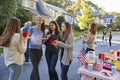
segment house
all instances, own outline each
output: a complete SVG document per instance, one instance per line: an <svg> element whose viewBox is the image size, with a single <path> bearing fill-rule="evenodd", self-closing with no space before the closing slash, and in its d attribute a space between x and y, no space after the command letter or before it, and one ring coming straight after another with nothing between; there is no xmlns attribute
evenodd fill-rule
<svg viewBox="0 0 120 80"><path fill-rule="evenodd" d="M47 18L45 20L46 24L47 22L48 24L52 17L51 16L51 15L48 14L48 11L46 7L41 0L22 0L22 5L25 9L29 11L29 12L32 16L32 21L35 22L36 20L36 16L38 16L39 15L45 17L43 18ZM44 8L41 8L42 7Z"/></svg>
<svg viewBox="0 0 120 80"><path fill-rule="evenodd" d="M103 24L104 22L104 20L103 15L99 14L95 15L94 14L95 19L95 23L99 24Z"/></svg>
<svg viewBox="0 0 120 80"><path fill-rule="evenodd" d="M51 15L52 15L54 19L55 19L57 16L62 15L64 16L65 20L66 21L72 24L73 22L73 16L68 13L62 8L56 6L46 3L44 3L46 6L50 14Z"/></svg>
<svg viewBox="0 0 120 80"><path fill-rule="evenodd" d="M22 6L27 10L33 15L33 20L35 20L35 16L40 15L46 18L45 20L48 20L45 22L49 23L49 21L53 20L58 16L61 14L62 15L63 15L66 21L71 23L72 24L73 23L73 19L72 15L68 14L65 10L59 7L55 6L52 5L44 2L41 1L43 0L22 0Z"/></svg>
<svg viewBox="0 0 120 80"><path fill-rule="evenodd" d="M112 15L107 14L103 16L104 15L99 14L95 16L95 21L97 24L101 24L105 26L105 27L109 27L109 25L114 23L114 16Z"/></svg>
<svg viewBox="0 0 120 80"><path fill-rule="evenodd" d="M109 27L109 25L114 23L114 16L113 15L105 14L107 15L103 16L104 21L103 24L104 26Z"/></svg>
<svg viewBox="0 0 120 80"><path fill-rule="evenodd" d="M80 11L77 11L74 15L73 13L74 22L76 26L78 24L77 17L77 16L81 16L82 15Z"/></svg>

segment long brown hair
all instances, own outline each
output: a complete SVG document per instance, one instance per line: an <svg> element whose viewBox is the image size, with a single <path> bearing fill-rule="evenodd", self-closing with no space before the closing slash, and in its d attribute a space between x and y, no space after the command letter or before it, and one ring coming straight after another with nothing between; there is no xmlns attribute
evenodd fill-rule
<svg viewBox="0 0 120 80"><path fill-rule="evenodd" d="M65 32L61 32L60 39L62 42L65 42L67 39L70 33L72 33L72 29L71 25L67 22L63 22L62 24L64 24L66 28L66 31Z"/></svg>
<svg viewBox="0 0 120 80"><path fill-rule="evenodd" d="M97 31L97 28L95 23L93 23L90 25L89 32L93 35L95 35Z"/></svg>
<svg viewBox="0 0 120 80"><path fill-rule="evenodd" d="M21 33L20 29L21 23L19 19L14 17L10 19L9 18L8 24L7 22L6 27L4 31L0 40L0 45L5 47L9 47L10 43L12 38L15 33Z"/></svg>

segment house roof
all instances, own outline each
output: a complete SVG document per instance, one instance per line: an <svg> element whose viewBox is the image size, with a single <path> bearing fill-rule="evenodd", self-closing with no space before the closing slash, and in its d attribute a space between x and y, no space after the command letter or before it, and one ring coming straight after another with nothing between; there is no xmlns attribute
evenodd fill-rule
<svg viewBox="0 0 120 80"><path fill-rule="evenodd" d="M114 16L113 15L109 15L107 14L103 17L106 18L114 18Z"/></svg>
<svg viewBox="0 0 120 80"><path fill-rule="evenodd" d="M31 13L35 15L39 15L38 11L36 9L32 9L27 7L24 7L25 9L30 11Z"/></svg>
<svg viewBox="0 0 120 80"><path fill-rule="evenodd" d="M29 10L31 12L36 15L46 16L51 18L55 18L50 14L49 13L48 7L49 8L50 8L56 11L61 12L64 14L71 15L68 13L63 9L59 7L46 3L41 0L37 0L36 5L36 9L28 8L30 7L25 7L25 9Z"/></svg>
<svg viewBox="0 0 120 80"><path fill-rule="evenodd" d="M43 16L53 17L49 14L49 13L48 9L46 7L42 1L43 0L38 0L38 2L36 2L36 8L39 14Z"/></svg>
<svg viewBox="0 0 120 80"><path fill-rule="evenodd" d="M59 7L49 4L44 2L44 3L46 6L47 7L59 12L61 12L65 14L68 14L71 15L68 13L63 9Z"/></svg>

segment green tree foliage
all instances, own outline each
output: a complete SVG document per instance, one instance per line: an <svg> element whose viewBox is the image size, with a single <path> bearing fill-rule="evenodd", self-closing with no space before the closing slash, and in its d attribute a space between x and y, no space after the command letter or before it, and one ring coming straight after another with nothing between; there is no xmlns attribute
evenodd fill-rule
<svg viewBox="0 0 120 80"><path fill-rule="evenodd" d="M111 24L109 24L108 27L113 29L117 28L117 25L116 27L114 23Z"/></svg>
<svg viewBox="0 0 120 80"><path fill-rule="evenodd" d="M62 22L65 22L64 16L58 16L56 19L57 22L61 30L61 26Z"/></svg>
<svg viewBox="0 0 120 80"><path fill-rule="evenodd" d="M64 0L42 0L47 3L55 6L62 7L62 3L64 3Z"/></svg>
<svg viewBox="0 0 120 80"><path fill-rule="evenodd" d="M94 21L94 17L92 13L92 10L89 4L83 0L80 1L82 2L78 4L80 4L80 9L82 16L77 16L78 25L80 28L81 29L87 29L89 27L89 23L90 24Z"/></svg>
<svg viewBox="0 0 120 80"><path fill-rule="evenodd" d="M116 17L115 20L115 27L120 29L120 15Z"/></svg>
<svg viewBox="0 0 120 80"><path fill-rule="evenodd" d="M42 0L45 2L49 4L63 8L69 13L72 14L74 13L74 7L75 9L74 4L74 2L70 0Z"/></svg>
<svg viewBox="0 0 120 80"><path fill-rule="evenodd" d="M93 7L95 11L99 11L100 9L101 8L97 6L99 5L93 3L93 2L90 1L87 3Z"/></svg>
<svg viewBox="0 0 120 80"><path fill-rule="evenodd" d="M98 31L102 31L107 28L105 26L101 24L97 24L97 29Z"/></svg>
<svg viewBox="0 0 120 80"><path fill-rule="evenodd" d="M119 12L110 12L109 14L113 15L114 16L119 16L120 14Z"/></svg>
<svg viewBox="0 0 120 80"><path fill-rule="evenodd" d="M75 13L74 7L75 9L74 1L69 0L65 0L63 4L62 5L62 6L68 13L73 14Z"/></svg>
<svg viewBox="0 0 120 80"><path fill-rule="evenodd" d="M9 18L14 17L12 16L16 15L16 11L17 7L16 0L1 0L0 3L0 22L1 20L0 25L0 34L1 34Z"/></svg>
<svg viewBox="0 0 120 80"><path fill-rule="evenodd" d="M22 0L15 0L17 1L17 5L20 6L21 6L22 2Z"/></svg>
<svg viewBox="0 0 120 80"><path fill-rule="evenodd" d="M15 16L19 18L20 18L20 19L22 23L23 26L23 23L29 20L31 20L31 16L28 11L24 10L23 6L22 8L21 6L22 0L1 0L0 3L0 22L1 20L0 25L0 34L2 34L4 28L9 18L10 20L10 18Z"/></svg>
<svg viewBox="0 0 120 80"><path fill-rule="evenodd" d="M73 2L72 7L74 14L79 11L81 7L80 2L81 4L81 0L77 0Z"/></svg>
<svg viewBox="0 0 120 80"><path fill-rule="evenodd" d="M33 20L32 19L32 18L28 11L23 8L24 7L19 6L16 12L16 16L21 20L22 26L23 26L25 22Z"/></svg>

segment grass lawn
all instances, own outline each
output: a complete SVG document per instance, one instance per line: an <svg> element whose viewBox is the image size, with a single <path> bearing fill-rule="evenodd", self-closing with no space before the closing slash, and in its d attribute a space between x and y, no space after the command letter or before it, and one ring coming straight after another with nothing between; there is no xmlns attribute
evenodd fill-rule
<svg viewBox="0 0 120 80"><path fill-rule="evenodd" d="M0 54L3 53L3 48L0 48Z"/></svg>
<svg viewBox="0 0 120 80"><path fill-rule="evenodd" d="M74 31L73 34L74 32L74 39L77 40L78 40L83 32Z"/></svg>

